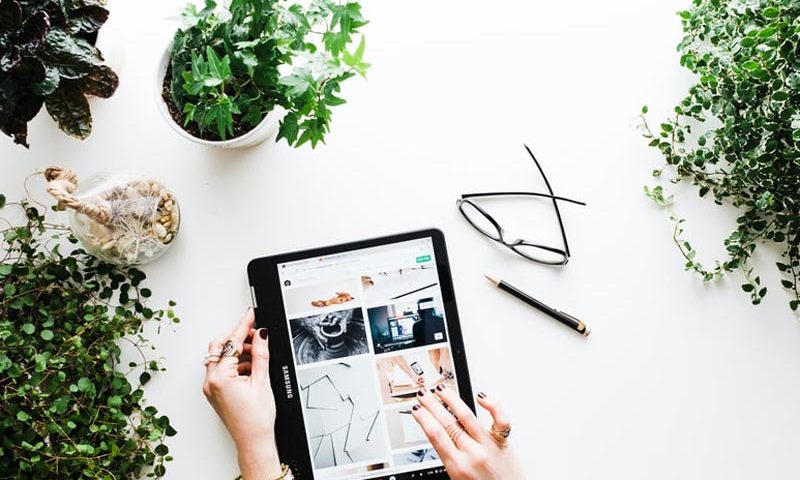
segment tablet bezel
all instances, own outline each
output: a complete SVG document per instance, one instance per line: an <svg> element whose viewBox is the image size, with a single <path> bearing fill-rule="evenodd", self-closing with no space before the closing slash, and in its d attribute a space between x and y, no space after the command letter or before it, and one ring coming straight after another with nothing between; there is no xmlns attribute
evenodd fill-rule
<svg viewBox="0 0 800 480"><path fill-rule="evenodd" d="M437 229L426 229L411 232L258 258L249 262L247 268L253 303L258 328L268 328L270 341L270 377L275 399L277 414L275 427L278 450L281 460L290 466L298 479L312 479L314 475L305 430L289 331L278 274L278 264L419 239L431 238L432 240L448 331L449 342L460 396L474 413L475 408L450 267L443 232ZM372 478L376 480L393 478L400 480L411 477L411 473L428 472L424 478L434 480L449 478L442 466Z"/></svg>

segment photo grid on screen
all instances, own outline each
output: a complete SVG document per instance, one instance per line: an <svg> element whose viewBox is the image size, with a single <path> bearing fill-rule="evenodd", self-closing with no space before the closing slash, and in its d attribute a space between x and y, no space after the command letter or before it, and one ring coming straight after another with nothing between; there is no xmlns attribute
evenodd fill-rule
<svg viewBox="0 0 800 480"><path fill-rule="evenodd" d="M433 390L440 384L457 389L432 239L420 239L292 262L278 265L286 317L289 328L309 453L316 478L342 480L369 478L441 466L441 461L410 412L421 389Z"/></svg>

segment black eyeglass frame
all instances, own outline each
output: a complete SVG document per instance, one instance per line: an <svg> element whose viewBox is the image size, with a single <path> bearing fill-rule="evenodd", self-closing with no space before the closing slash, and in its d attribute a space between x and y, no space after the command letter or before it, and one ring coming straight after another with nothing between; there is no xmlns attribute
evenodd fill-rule
<svg viewBox="0 0 800 480"><path fill-rule="evenodd" d="M555 195L545 174L538 161L528 146L524 145L527 151L535 163L546 185L549 194L544 193L515 191L507 192L491 192L462 194L457 203L460 212L472 227L488 238L510 249L515 253L528 260L547 265L562 266L567 264L571 256L563 222L558 205L559 200L585 206L584 202ZM501 225L484 209L469 199L474 198L499 197L497 196L531 196L551 199L555 209L564 245L564 249L539 244L521 239L510 241L505 238L505 232ZM468 204L486 218L496 229L496 235L486 231L474 223L470 217L464 210L464 204ZM561 259L557 261L546 260L532 256L517 248L522 246L531 247L559 255Z"/></svg>

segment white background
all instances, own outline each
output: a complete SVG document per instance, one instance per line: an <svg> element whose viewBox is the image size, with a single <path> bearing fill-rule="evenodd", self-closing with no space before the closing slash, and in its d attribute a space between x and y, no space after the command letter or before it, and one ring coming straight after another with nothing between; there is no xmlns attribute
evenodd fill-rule
<svg viewBox="0 0 800 480"><path fill-rule="evenodd" d="M147 398L172 419L179 433L169 444L174 457L167 479L231 479L237 471L233 445L201 393L202 357L209 339L239 319L248 303L245 263L256 256L432 226L443 229L447 237L474 387L503 400L514 422L513 438L530 479L795 479L800 445L800 330L777 280L776 249L760 249L758 267L771 290L763 306L753 308L734 277L710 286L683 270L666 213L644 199L642 188L661 159L632 128L642 103L651 105L651 120L658 123L682 97L693 78L679 66L675 47L682 35L676 11L689 5L689 0L543 2L365 1L369 80L353 79L344 89L348 104L336 108L329 142L316 150L269 143L247 151L221 151L193 145L175 134L159 116L154 98L156 64L176 25L171 19L182 1L115 1L112 22L105 28L115 42L108 56L121 75L121 87L111 100L93 100L94 133L83 143L61 134L44 112L31 123L31 151L0 141L1 188L11 200L20 196L25 175L54 163L76 168L84 177L101 169L151 172L175 190L184 216L177 243L163 258L146 268L156 305L175 298L184 323L156 339L169 370L151 382ZM563 206L574 258L566 268L556 269L533 265L484 240L467 226L454 206L458 194L470 191L543 188L521 145L525 141L536 151L557 193L586 200L588 207ZM734 225L735 211L702 201L688 188L676 208L689 218L688 235L707 262L723 253L722 236ZM584 318L594 332L587 340L489 286L482 273L500 275L542 300ZM509 235L551 239L555 225L543 203L510 200L492 203L506 210Z"/></svg>

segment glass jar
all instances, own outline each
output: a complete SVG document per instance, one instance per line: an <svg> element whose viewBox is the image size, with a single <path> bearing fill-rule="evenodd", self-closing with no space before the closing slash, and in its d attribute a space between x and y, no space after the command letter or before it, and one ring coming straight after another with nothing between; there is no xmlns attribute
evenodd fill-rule
<svg viewBox="0 0 800 480"><path fill-rule="evenodd" d="M180 221L179 205L173 194L161 182L139 174L129 173L109 173L99 174L89 180L78 183L77 178L72 170L55 167L44 172L49 181L48 191L58 199L60 207L70 209L70 223L72 232L80 241L87 252L109 263L124 266L132 266L146 264L161 256L174 241L179 229Z"/></svg>

